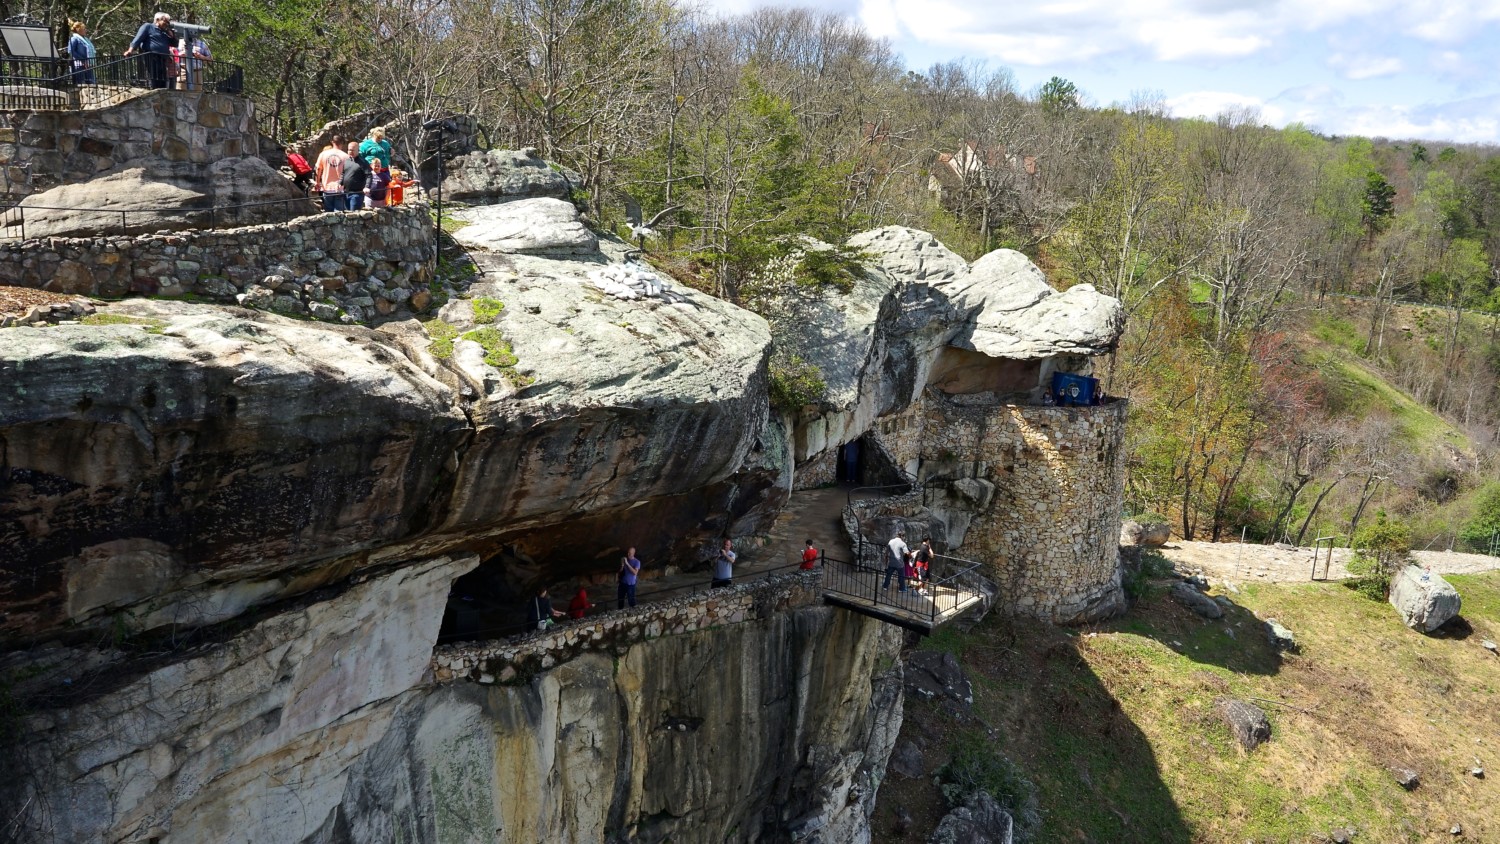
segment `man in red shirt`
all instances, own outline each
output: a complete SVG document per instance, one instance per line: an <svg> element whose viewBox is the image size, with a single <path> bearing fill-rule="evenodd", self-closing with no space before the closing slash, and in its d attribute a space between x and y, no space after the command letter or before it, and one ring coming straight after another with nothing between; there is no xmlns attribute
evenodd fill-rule
<svg viewBox="0 0 1500 844"><path fill-rule="evenodd" d="M813 570L819 557L819 552L815 549L813 540L810 538L806 540L806 547L802 554L800 570Z"/></svg>

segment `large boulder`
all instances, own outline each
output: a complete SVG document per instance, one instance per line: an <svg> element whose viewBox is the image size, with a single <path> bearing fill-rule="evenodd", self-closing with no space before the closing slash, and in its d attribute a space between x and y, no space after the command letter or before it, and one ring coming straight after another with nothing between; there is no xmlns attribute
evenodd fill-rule
<svg viewBox="0 0 1500 844"><path fill-rule="evenodd" d="M1178 582L1173 585L1170 592L1172 598L1197 614L1207 619L1214 620L1222 618L1224 614L1223 606L1190 584L1183 582Z"/></svg>
<svg viewBox="0 0 1500 844"><path fill-rule="evenodd" d="M947 698L967 706L973 703L972 687L961 666L952 654L946 652L918 650L907 657L904 675L905 689L908 694L927 701Z"/></svg>
<svg viewBox="0 0 1500 844"><path fill-rule="evenodd" d="M1238 743L1247 752L1254 749L1271 738L1271 725L1264 711L1250 702L1226 697L1216 700L1216 709Z"/></svg>
<svg viewBox="0 0 1500 844"><path fill-rule="evenodd" d="M944 816L928 840L928 844L1012 844L1014 832L1014 823L1011 815L986 792L978 791L968 797L962 805L954 809Z"/></svg>
<svg viewBox="0 0 1500 844"><path fill-rule="evenodd" d="M491 252L511 253L522 252L564 254L581 254L593 252L598 249L598 239L584 223L575 206L568 202L553 198L530 198L499 205L485 205L459 211L454 216L470 224L457 230L452 237L459 243L470 248Z"/></svg>
<svg viewBox="0 0 1500 844"><path fill-rule="evenodd" d="M1431 633L1459 614L1461 607L1461 597L1454 587L1441 576L1414 565L1409 565L1396 573L1392 579L1389 594L1389 601L1396 609L1407 626L1425 633Z"/></svg>
<svg viewBox="0 0 1500 844"><path fill-rule="evenodd" d="M444 162L445 178L442 184L442 198L475 203L499 202L530 197L566 197L581 181L577 174L554 168L531 149L517 150L485 150L475 151Z"/></svg>
<svg viewBox="0 0 1500 844"><path fill-rule="evenodd" d="M207 167L193 162L173 162L158 158L129 162L83 182L65 184L25 198L18 213L7 214L6 235L28 237L84 237L107 234L246 225L282 221L313 212L315 208L296 186L258 157L246 156L219 160Z"/></svg>

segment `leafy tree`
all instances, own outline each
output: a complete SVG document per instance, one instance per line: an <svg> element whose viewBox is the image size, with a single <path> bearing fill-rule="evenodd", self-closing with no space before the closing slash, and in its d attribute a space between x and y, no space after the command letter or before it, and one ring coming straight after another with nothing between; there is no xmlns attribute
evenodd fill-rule
<svg viewBox="0 0 1500 844"><path fill-rule="evenodd" d="M1042 85L1038 95L1038 100L1046 111L1051 113L1066 112L1078 108L1081 104L1081 95L1076 85L1072 82L1058 76L1054 76Z"/></svg>
<svg viewBox="0 0 1500 844"><path fill-rule="evenodd" d="M1366 174L1362 203L1362 221L1369 236L1373 237L1375 233L1383 229L1394 214L1396 190L1380 171L1372 170Z"/></svg>
<svg viewBox="0 0 1500 844"><path fill-rule="evenodd" d="M1356 563L1351 569L1357 568L1387 582L1392 575L1408 562L1412 546L1411 527L1400 520L1391 518L1383 511L1378 511L1375 520L1360 528L1352 539Z"/></svg>
<svg viewBox="0 0 1500 844"><path fill-rule="evenodd" d="M1492 553L1496 535L1500 533L1500 482L1492 481L1482 488L1478 494L1474 514L1464 526L1460 534L1461 538L1475 550L1484 553Z"/></svg>

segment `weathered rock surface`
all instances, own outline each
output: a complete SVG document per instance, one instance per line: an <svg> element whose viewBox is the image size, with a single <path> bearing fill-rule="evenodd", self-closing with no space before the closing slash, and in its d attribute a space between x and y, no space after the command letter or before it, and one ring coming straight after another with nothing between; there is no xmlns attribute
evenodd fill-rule
<svg viewBox="0 0 1500 844"><path fill-rule="evenodd" d="M286 220L315 210L300 190L257 156L220 159L208 166L188 161L173 162L155 158L126 163L87 181L62 185L28 197L22 203L27 238L88 236L100 233L149 232L231 225L249 225ZM20 225L10 225L12 235L19 235ZM225 208L210 215L205 209Z"/></svg>
<svg viewBox="0 0 1500 844"><path fill-rule="evenodd" d="M899 632L867 618L818 606L690 635L668 636L582 656L515 686L434 685L424 675L449 579L473 563L471 558L409 566L307 607L275 615L206 654L188 656L100 697L32 718L19 761L35 776L13 780L49 796L49 809L24 815L22 830L46 829L68 841L277 841L319 844L352 841L606 841L616 834L642 841L719 842L752 832L773 841L815 831L822 841L869 841L868 816L901 720Z"/></svg>
<svg viewBox="0 0 1500 844"><path fill-rule="evenodd" d="M1201 616L1208 619L1218 619L1223 617L1224 613L1223 607L1214 600L1189 584L1184 582L1177 582L1172 587L1170 593L1174 600Z"/></svg>
<svg viewBox="0 0 1500 844"><path fill-rule="evenodd" d="M1013 837L1013 818L987 792L975 792L960 806L946 814L928 840L928 844L1011 844Z"/></svg>
<svg viewBox="0 0 1500 844"><path fill-rule="evenodd" d="M1441 576L1410 564L1393 576L1389 593L1389 601L1396 609L1406 626L1424 633L1431 633L1459 614L1461 607L1461 597L1455 588Z"/></svg>
<svg viewBox="0 0 1500 844"><path fill-rule="evenodd" d="M1170 526L1160 522L1152 522L1144 524L1133 520L1127 520L1122 523L1120 538L1120 545L1130 547L1159 547L1165 544L1170 538Z"/></svg>
<svg viewBox="0 0 1500 844"><path fill-rule="evenodd" d="M1216 703L1216 709L1236 740L1244 750L1250 751L1271 738L1271 726L1264 712L1258 707L1246 701L1229 698L1220 698Z"/></svg>
<svg viewBox="0 0 1500 844"><path fill-rule="evenodd" d="M601 295L582 279L604 262L479 255L491 275L473 291L505 303L497 325L519 361L506 371L485 363L477 342L461 341L451 362L435 360L419 326L405 332L334 327L188 303L132 300L111 310L160 323L158 333L130 325L6 329L0 333L0 366L12 374L0 398L0 429L7 443L6 485L0 491L0 585L6 598L0 630L40 637L64 624L99 623L110 613L125 612L133 628L214 623L252 606L347 575L350 566L393 563L466 545L484 550L510 543L538 560L555 551L549 580L592 571L602 530L619 531L623 509L655 528L637 544L654 555L708 545L698 530L723 532L756 513L770 514L780 499L765 496L787 463L778 436L766 436L765 362L769 337L763 319L690 289L678 301L626 302ZM476 327L466 302L449 306L461 330ZM516 572L518 590L543 574L532 566ZM518 536L569 523L528 544ZM755 474L729 484L732 474L748 467Z"/></svg>
<svg viewBox="0 0 1500 844"><path fill-rule="evenodd" d="M471 152L445 162L446 179L442 183L443 198L473 202L493 202L522 197L566 197L574 187L581 183L581 178L564 170L554 169L532 149L519 150L483 150Z"/></svg>
<svg viewBox="0 0 1500 844"><path fill-rule="evenodd" d="M1292 631L1275 618L1265 620L1265 628L1269 645L1278 652L1298 652L1298 645Z"/></svg>
<svg viewBox="0 0 1500 844"><path fill-rule="evenodd" d="M598 247L598 239L587 227L573 205L563 200L543 197L523 199L499 205L480 206L455 212L454 216L470 223L452 235L456 241L465 246L489 252L524 252L573 254L594 252Z"/></svg>
<svg viewBox="0 0 1500 844"><path fill-rule="evenodd" d="M907 693L928 701L947 698L967 706L973 703L972 686L956 659L951 653L934 651L919 650L911 653L906 662L905 681Z"/></svg>

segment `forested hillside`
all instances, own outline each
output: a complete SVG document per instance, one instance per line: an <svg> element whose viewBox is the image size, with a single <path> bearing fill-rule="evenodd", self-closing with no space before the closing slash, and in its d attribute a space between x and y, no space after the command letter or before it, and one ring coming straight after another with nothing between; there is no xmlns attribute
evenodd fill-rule
<svg viewBox="0 0 1500 844"><path fill-rule="evenodd" d="M1493 456L1500 410L1500 150L1425 141L1325 137L1311 127L1269 128L1252 112L1226 113L1214 121L1170 119L1158 97L1098 107L1064 78L1022 92L1006 70L959 60L914 73L885 45L845 18L790 8L715 19L671 0L377 0L353 5L314 0L219 0L184 17L213 24L216 55L245 65L268 130L290 138L342 114L374 107L472 113L495 146L531 146L584 176L579 194L598 225L631 236L626 222L655 222L647 246L657 264L718 294L751 305L756 284L825 281L829 273L798 258L799 234L834 242L859 229L895 223L930 230L970 259L999 246L1024 250L1060 285L1088 283L1125 301L1129 333L1102 375L1109 391L1134 401L1128 499L1132 510L1160 514L1184 537L1307 541L1321 534L1349 534L1379 511L1412 527L1416 544L1487 544L1500 525L1500 490ZM147 11L91 3L54 12L86 20L105 52L118 51Z"/></svg>

